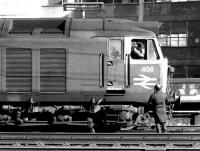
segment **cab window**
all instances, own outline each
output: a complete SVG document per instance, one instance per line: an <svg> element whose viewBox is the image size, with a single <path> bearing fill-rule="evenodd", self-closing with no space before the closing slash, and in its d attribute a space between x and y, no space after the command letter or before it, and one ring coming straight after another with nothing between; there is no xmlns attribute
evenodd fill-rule
<svg viewBox="0 0 200 151"><path fill-rule="evenodd" d="M146 54L147 50L146 52L147 48L146 50L147 46L147 41L143 39L132 39L131 42L131 54L130 52L131 59L144 59L142 60L146 59Z"/></svg>
<svg viewBox="0 0 200 151"><path fill-rule="evenodd" d="M148 59L151 60L158 60L159 58L158 52L157 51L156 46L153 40L151 39L147 41L148 56Z"/></svg>
<svg viewBox="0 0 200 151"><path fill-rule="evenodd" d="M122 40L120 39L113 39L109 40L109 55L108 53L109 59L122 59L123 56L121 55L123 54L122 51Z"/></svg>

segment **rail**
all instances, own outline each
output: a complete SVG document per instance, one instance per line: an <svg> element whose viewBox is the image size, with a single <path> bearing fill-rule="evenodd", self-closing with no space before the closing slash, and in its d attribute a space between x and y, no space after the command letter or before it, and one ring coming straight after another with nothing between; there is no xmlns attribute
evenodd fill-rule
<svg viewBox="0 0 200 151"><path fill-rule="evenodd" d="M179 151L186 150L200 150L200 133L168 133L164 134L150 133L98 133L94 134L84 133L49 133L33 132L29 133L25 132L15 132L5 133L3 131L0 135L0 150L43 150L135 150L139 151L162 150L169 151L174 150L172 151L179 150Z"/></svg>

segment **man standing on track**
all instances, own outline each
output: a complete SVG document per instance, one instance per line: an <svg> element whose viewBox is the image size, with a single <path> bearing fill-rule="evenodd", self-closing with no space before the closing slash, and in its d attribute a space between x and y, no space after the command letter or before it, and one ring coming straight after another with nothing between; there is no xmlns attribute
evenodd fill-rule
<svg viewBox="0 0 200 151"><path fill-rule="evenodd" d="M154 87L154 93L150 96L148 104L149 104L151 109L152 109L154 118L155 120L156 127L157 133L165 133L167 131L166 124L166 118L167 120L166 111L166 103L165 105L166 99L167 99L166 94L161 91L161 86L158 84L157 83Z"/></svg>

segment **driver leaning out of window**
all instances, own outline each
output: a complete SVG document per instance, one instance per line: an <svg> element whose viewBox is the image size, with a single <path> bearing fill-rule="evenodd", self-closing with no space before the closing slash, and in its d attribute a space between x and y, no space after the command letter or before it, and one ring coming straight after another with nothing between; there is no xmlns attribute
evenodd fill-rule
<svg viewBox="0 0 200 151"><path fill-rule="evenodd" d="M136 59L143 59L145 55L145 48L143 44L141 43L143 42L132 42L131 54L131 58Z"/></svg>

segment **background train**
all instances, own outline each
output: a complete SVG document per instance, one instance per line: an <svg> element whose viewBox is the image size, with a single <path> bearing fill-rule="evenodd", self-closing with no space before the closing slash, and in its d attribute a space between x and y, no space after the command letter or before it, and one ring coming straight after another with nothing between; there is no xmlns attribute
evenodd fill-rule
<svg viewBox="0 0 200 151"><path fill-rule="evenodd" d="M81 121L90 117L106 122L108 119L108 112L117 110L117 117L124 117L115 121L130 119L127 113L136 111L133 109L127 110L131 106L141 106L147 104L150 95L153 91L153 88L156 83L162 84L162 91L168 93L170 90L169 84L171 71L167 58L164 58L155 34L147 29L143 29L144 25L132 21L116 19L59 19L0 19L0 26L0 91L1 115L10 115L16 124L21 124L24 120L28 121L32 119L41 120L47 119L50 122L57 120ZM135 59L132 54L132 43L142 42L145 50L145 55L143 59ZM128 108L124 109L124 105L128 105ZM102 107L96 108L100 103ZM61 118L57 117L62 114ZM110 120L114 120L113 116ZM159 27L156 24L155 28ZM9 112L12 110L16 112ZM126 111L121 114L123 110Z"/></svg>

